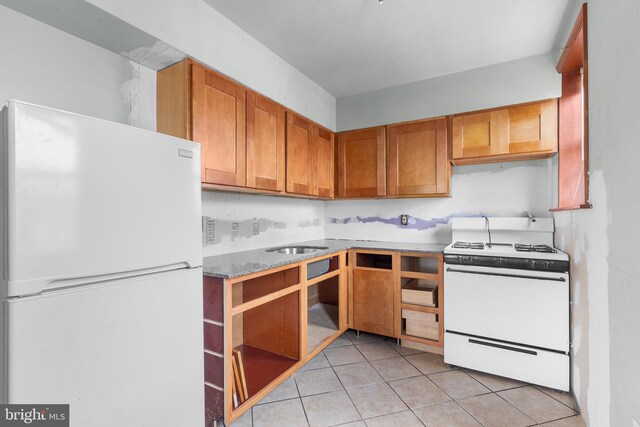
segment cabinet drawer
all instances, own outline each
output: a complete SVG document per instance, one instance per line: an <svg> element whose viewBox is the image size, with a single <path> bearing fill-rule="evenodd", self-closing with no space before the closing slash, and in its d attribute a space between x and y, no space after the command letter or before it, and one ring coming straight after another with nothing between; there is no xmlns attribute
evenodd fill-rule
<svg viewBox="0 0 640 427"><path fill-rule="evenodd" d="M463 335L446 332L445 337L444 360L447 364L464 367L543 386L564 391L569 391L569 356L566 354L492 341L488 339L471 337Z"/></svg>
<svg viewBox="0 0 640 427"><path fill-rule="evenodd" d="M436 314L419 312L414 310L402 309L402 318L404 319L405 327L405 335L413 336L433 340L439 340L439 324Z"/></svg>
<svg viewBox="0 0 640 427"><path fill-rule="evenodd" d="M406 309L402 309L402 317L405 319L410 319L425 322L437 322L437 315L432 313L427 313Z"/></svg>
<svg viewBox="0 0 640 427"><path fill-rule="evenodd" d="M403 285L401 292L402 303L430 306L436 306L437 302L437 283L438 282L414 279Z"/></svg>
<svg viewBox="0 0 640 427"><path fill-rule="evenodd" d="M410 336L414 336L427 339L434 340L434 341L439 339L439 323L437 322L424 321L408 318L406 319L405 334Z"/></svg>

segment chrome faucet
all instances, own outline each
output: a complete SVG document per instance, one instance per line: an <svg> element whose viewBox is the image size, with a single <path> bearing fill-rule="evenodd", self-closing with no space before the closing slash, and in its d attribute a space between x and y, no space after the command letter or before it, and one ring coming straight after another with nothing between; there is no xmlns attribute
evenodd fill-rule
<svg viewBox="0 0 640 427"><path fill-rule="evenodd" d="M536 222L536 217L535 219L534 215L529 212L526 212L526 213L528 217L531 222Z"/></svg>

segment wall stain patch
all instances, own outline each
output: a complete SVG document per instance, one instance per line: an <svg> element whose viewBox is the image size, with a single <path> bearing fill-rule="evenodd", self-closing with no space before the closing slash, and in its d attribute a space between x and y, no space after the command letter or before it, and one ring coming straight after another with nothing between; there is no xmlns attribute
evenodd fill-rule
<svg viewBox="0 0 640 427"><path fill-rule="evenodd" d="M249 239L266 232L271 229L286 229L288 226L286 222L274 221L267 218L255 218L243 220L231 220L212 218L214 217L202 216L203 247L220 244L225 240L236 241L243 239ZM311 226L319 225L320 221L317 219L313 221L305 221Z"/></svg>
<svg viewBox="0 0 640 427"><path fill-rule="evenodd" d="M319 218L317 218L313 220L306 220L298 222L298 227L306 228L309 227L317 227L321 226L321 222Z"/></svg>
<svg viewBox="0 0 640 427"><path fill-rule="evenodd" d="M363 224L374 223L379 223L391 225L404 229L412 229L420 231L424 230L433 229L441 225L449 224L451 219L457 217L466 217L468 218L481 217L486 214L481 213L479 214L454 214L439 218L434 218L426 219L414 217L409 215L407 225L402 225L400 217L392 217L386 218L378 216L367 217L355 216L357 217L335 218L330 218L329 222L333 224L352 224L359 223Z"/></svg>

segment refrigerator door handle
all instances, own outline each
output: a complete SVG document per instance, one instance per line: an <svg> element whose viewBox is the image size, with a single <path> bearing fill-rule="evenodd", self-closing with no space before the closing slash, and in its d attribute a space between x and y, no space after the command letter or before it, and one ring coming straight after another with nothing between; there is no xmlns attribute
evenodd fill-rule
<svg viewBox="0 0 640 427"><path fill-rule="evenodd" d="M29 281L22 281L8 282L8 291L7 298L12 298L29 296L41 294L47 292L92 284L124 278L136 277L170 271L196 268L200 268L200 265L194 266L187 262L181 262L162 266L110 274L76 277L52 280L40 279Z"/></svg>

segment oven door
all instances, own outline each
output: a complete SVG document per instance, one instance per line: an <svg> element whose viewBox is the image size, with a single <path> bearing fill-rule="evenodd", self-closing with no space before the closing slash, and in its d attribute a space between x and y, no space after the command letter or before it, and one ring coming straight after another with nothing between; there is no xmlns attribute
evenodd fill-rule
<svg viewBox="0 0 640 427"><path fill-rule="evenodd" d="M445 291L444 306L445 329L450 332L488 338L501 341L563 352L569 352L569 274L461 265L445 264Z"/></svg>

